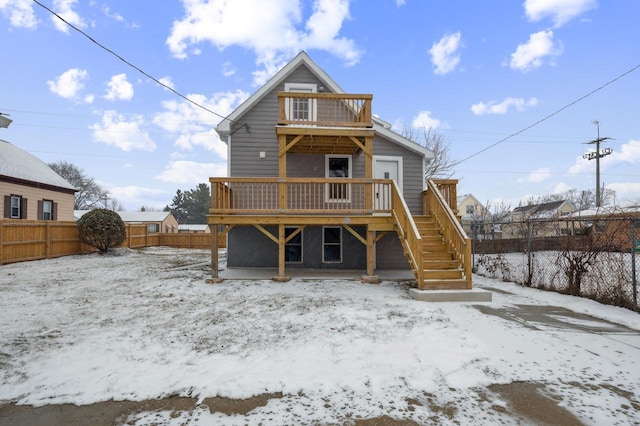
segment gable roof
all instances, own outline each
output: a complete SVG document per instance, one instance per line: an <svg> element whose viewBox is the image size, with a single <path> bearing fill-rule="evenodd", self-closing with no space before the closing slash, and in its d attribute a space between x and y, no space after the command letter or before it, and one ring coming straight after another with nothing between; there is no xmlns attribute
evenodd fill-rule
<svg viewBox="0 0 640 426"><path fill-rule="evenodd" d="M231 123L239 121L244 114L260 101L277 86L283 83L299 66L305 65L331 92L345 94L344 90L321 68L313 61L305 51L302 51L297 55L262 86L239 106L228 116L219 123L215 130L225 142L231 131ZM425 147L392 131L390 124L377 117L372 115L373 127L377 134L391 141L423 156L429 159L433 158L433 152Z"/></svg>
<svg viewBox="0 0 640 426"><path fill-rule="evenodd" d="M0 139L0 176L15 180L19 183L22 181L26 184L33 184L44 185L58 189L66 190L64 192L75 191L77 189L59 175L43 161L10 143Z"/></svg>
<svg viewBox="0 0 640 426"><path fill-rule="evenodd" d="M544 218L553 216L564 204L569 203L572 209L576 209L571 202L572 201L566 200L560 200L562 201L557 201L539 204L535 204L524 206L518 207L513 209L512 214L522 213L531 217Z"/></svg>

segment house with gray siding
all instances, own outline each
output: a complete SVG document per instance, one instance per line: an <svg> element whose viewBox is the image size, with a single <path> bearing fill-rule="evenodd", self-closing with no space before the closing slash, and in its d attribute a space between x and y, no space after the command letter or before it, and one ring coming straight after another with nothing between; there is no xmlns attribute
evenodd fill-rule
<svg viewBox="0 0 640 426"><path fill-rule="evenodd" d="M413 269L421 286L471 286L458 259L449 259L450 263L439 262L433 266L452 270L440 276L425 274L423 250L431 232L448 256L449 252L433 215L424 211L428 208L427 183L424 178L425 167L433 158L433 153L425 147L394 132L389 124L374 116L371 111L373 95L348 94L305 53L301 52L218 125L216 130L228 147L228 178L211 178L212 204L207 220L210 226L224 226L227 231L227 268L279 267L278 279L286 280L287 269L363 270L363 278L375 281L375 269ZM217 257L212 252L212 278L218 278ZM448 181L449 202L455 204L455 192ZM436 190L443 187L431 182Z"/></svg>

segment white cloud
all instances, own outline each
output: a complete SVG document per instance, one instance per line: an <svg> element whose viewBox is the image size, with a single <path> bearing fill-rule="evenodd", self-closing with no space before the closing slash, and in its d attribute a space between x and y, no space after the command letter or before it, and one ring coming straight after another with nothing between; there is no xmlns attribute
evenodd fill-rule
<svg viewBox="0 0 640 426"><path fill-rule="evenodd" d="M79 28L84 28L86 25L80 16L73 10L73 6L77 3L77 0L54 0L52 9L60 16L70 23ZM69 33L69 26L57 17L52 14L51 19L56 29L67 34Z"/></svg>
<svg viewBox="0 0 640 426"><path fill-rule="evenodd" d="M171 194L165 190L133 186L115 186L109 187L107 186L110 194L121 203L124 205L136 206L133 208L139 208L143 206L158 208L162 208L167 204L166 200L171 198Z"/></svg>
<svg viewBox="0 0 640 426"><path fill-rule="evenodd" d="M173 82L170 77L166 76L159 79L158 80L159 82L172 89L175 89L175 86ZM168 90L165 86L164 90Z"/></svg>
<svg viewBox="0 0 640 426"><path fill-rule="evenodd" d="M640 165L640 140L629 140L629 142L622 145L611 154L601 158L600 165L603 170L619 164ZM581 156L576 158L575 163L568 169L568 173L572 174L577 173L589 172L595 170L594 160L587 160ZM595 147L591 145L587 152L595 152ZM605 144L601 144L601 151L605 146Z"/></svg>
<svg viewBox="0 0 640 426"><path fill-rule="evenodd" d="M611 165L621 163L627 163L633 165L640 165L640 140L630 140L628 143L621 145L619 149L614 150L612 154L604 159L607 165Z"/></svg>
<svg viewBox="0 0 640 426"><path fill-rule="evenodd" d="M510 68L526 72L539 67L546 61L555 56L559 56L562 52L562 45L553 41L553 31L542 31L532 34L527 42L518 46L515 52L511 54Z"/></svg>
<svg viewBox="0 0 640 426"><path fill-rule="evenodd" d="M169 183L185 184L190 185L196 185L199 183L208 182L209 177L221 177L226 175L227 169L226 163L200 163L192 161L174 161L170 162L163 172L155 178L158 180Z"/></svg>
<svg viewBox="0 0 640 426"><path fill-rule="evenodd" d="M528 174L525 178L521 178L516 181L521 182L519 183L525 182L536 183L540 183L545 181L551 177L551 169L544 167L546 168L541 168L533 171Z"/></svg>
<svg viewBox="0 0 640 426"><path fill-rule="evenodd" d="M406 0L396 0L396 4L398 7L403 6L406 2Z"/></svg>
<svg viewBox="0 0 640 426"><path fill-rule="evenodd" d="M448 126L440 120L431 116L431 111L420 111L417 116L413 120L411 126L412 128L425 129L426 131L433 130L440 128L448 128Z"/></svg>
<svg viewBox="0 0 640 426"><path fill-rule="evenodd" d="M88 76L88 72L85 70L81 70L76 68L72 68L59 75L55 80L47 82L49 86L50 91L65 99L75 99L84 87L84 81Z"/></svg>
<svg viewBox="0 0 640 426"><path fill-rule="evenodd" d="M109 100L128 100L132 99L134 92L133 86L127 80L126 74L122 73L117 75L112 76L110 80L107 84L107 91L104 97Z"/></svg>
<svg viewBox="0 0 640 426"><path fill-rule="evenodd" d="M228 61L223 64L223 71L222 71L224 76L227 77L233 76L236 72L237 70L230 61Z"/></svg>
<svg viewBox="0 0 640 426"><path fill-rule="evenodd" d="M149 136L147 131L143 131L144 121L141 115L133 115L128 121L124 115L119 114L115 111L110 110L103 113L102 122L89 127L93 130L93 136L94 140L110 145L114 145L124 151L139 150L150 151L154 151L156 146Z"/></svg>
<svg viewBox="0 0 640 426"><path fill-rule="evenodd" d="M516 110L522 112L528 107L532 106L536 106L538 101L535 97L525 101L523 98L516 98L508 97L498 104L494 101L484 102L480 102L471 106L472 112L476 115L495 114L499 114L503 115L507 113L510 107L515 107Z"/></svg>
<svg viewBox="0 0 640 426"><path fill-rule="evenodd" d="M35 28L39 24L33 9L33 2L30 0L0 0L0 10L4 16L8 17L11 26L22 28Z"/></svg>
<svg viewBox="0 0 640 426"><path fill-rule="evenodd" d="M460 56L458 53L459 48L462 47L461 40L461 32L455 32L457 33L444 35L438 42L433 44L429 52L431 56L431 61L435 67L434 72L436 74L443 75L453 71L460 61Z"/></svg>
<svg viewBox="0 0 640 426"><path fill-rule="evenodd" d="M214 128L222 119L188 102L171 100L162 103L166 111L158 114L154 118L152 122L176 137L175 145L182 150L191 150L196 146L201 146L210 151L214 152L222 159L227 159L227 145L221 141ZM232 112L234 108L247 98L249 94L240 90L234 92L216 93L210 100L199 94L189 94L188 98L223 116L227 115Z"/></svg>
<svg viewBox="0 0 640 426"><path fill-rule="evenodd" d="M553 191L554 194L562 194L574 188L574 187L571 186L563 182L559 182L555 187Z"/></svg>
<svg viewBox="0 0 640 426"><path fill-rule="evenodd" d="M292 55L301 50L318 49L327 51L344 60L347 65L352 65L358 62L362 53L353 40L340 36L340 31L345 20L349 19L349 0L314 0L312 13L306 21L303 18L303 4L298 0L272 0L267 8L262 0L236 0L231 2L196 0L182 1L186 12L182 20L174 21L171 33L165 42L174 56L184 58L191 54L199 54L199 49L195 46L203 42L209 42L221 50L233 45L239 46L252 50L256 55L256 64L262 68L255 76L255 84L260 84L281 67Z"/></svg>
<svg viewBox="0 0 640 426"><path fill-rule="evenodd" d="M626 201L630 201L637 202L640 198L640 182L621 182L617 183L605 184L606 189L610 189L615 191L616 195L616 199L621 202Z"/></svg>
<svg viewBox="0 0 640 426"><path fill-rule="evenodd" d="M552 19L556 27L560 27L576 17L598 6L596 0L525 0L524 6L526 14L529 20L535 22L548 17Z"/></svg>

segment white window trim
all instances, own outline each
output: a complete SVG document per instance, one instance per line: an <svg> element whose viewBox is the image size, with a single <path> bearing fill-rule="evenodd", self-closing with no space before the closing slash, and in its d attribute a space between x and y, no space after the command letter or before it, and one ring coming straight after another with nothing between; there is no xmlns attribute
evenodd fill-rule
<svg viewBox="0 0 640 426"><path fill-rule="evenodd" d="M352 172L352 165L353 163L351 155L343 155L325 154L325 178L330 178L329 173L329 162L330 158L344 158L348 160L348 177L343 179L351 179L353 175ZM347 194L346 198L338 198L334 199L329 197L330 193L328 182L325 186L325 203L350 203L350 185L345 183L346 187Z"/></svg>
<svg viewBox="0 0 640 426"><path fill-rule="evenodd" d="M342 226L322 226L322 263L329 264L339 264L343 263L343 231ZM335 260L329 261L325 260L325 228L334 228L339 229L340 240L339 244L333 243L327 243L333 245L339 245L340 251L340 259L337 261L333 261Z"/></svg>
<svg viewBox="0 0 640 426"><path fill-rule="evenodd" d="M304 263L304 238L303 234L304 230L301 230L299 234L300 236L300 251L301 249L300 261L286 261L287 264L300 264ZM294 231L298 229L298 227L296 226L285 226L285 230L288 229L293 229ZM287 244L289 244L290 243L285 243L285 249ZM286 236L286 231L285 234Z"/></svg>
<svg viewBox="0 0 640 426"><path fill-rule="evenodd" d="M53 220L53 201L49 200L42 200L42 219L44 220ZM46 210L45 206L49 205L49 211ZM49 218L47 219L46 216L47 212L49 214Z"/></svg>
<svg viewBox="0 0 640 426"><path fill-rule="evenodd" d="M317 85L309 83L285 83L285 92L292 92L317 93ZM310 117L308 121L317 121L317 100L314 99L310 104ZM291 109L291 104L290 106L291 98L285 98L285 113L287 114L287 118L289 119L288 114ZM302 122L305 120L299 120Z"/></svg>
<svg viewBox="0 0 640 426"><path fill-rule="evenodd" d="M10 218L13 219L20 219L21 217L21 201L22 197L20 196L11 195L10 198L10 204L11 202L10 211ZM14 215L14 200L17 200L17 215Z"/></svg>

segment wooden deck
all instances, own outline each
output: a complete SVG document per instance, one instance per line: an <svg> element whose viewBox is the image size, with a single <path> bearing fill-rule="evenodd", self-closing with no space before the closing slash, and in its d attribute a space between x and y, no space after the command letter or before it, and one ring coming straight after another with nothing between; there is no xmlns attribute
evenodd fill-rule
<svg viewBox="0 0 640 426"><path fill-rule="evenodd" d="M340 225L367 247L367 276L374 276L374 246L386 232L397 232L420 289L471 288L470 244L449 204L451 200L445 199L436 183L431 182L429 188L423 195L425 215L415 218L411 214L394 181L381 179L259 178L211 178L211 207L206 221L213 226L225 224L227 231L238 225L254 226L275 243L279 251L279 278L286 279L284 254L285 244L307 226ZM218 279L217 260L212 255L212 279ZM352 226L365 225L367 230L365 238L356 232ZM285 226L297 226L299 230L285 238ZM218 235L212 235L212 253L217 253ZM278 231L274 234L265 229L269 225L278 225ZM449 198L456 193L449 188L445 193ZM448 188L452 183L444 184L441 180L440 187Z"/></svg>

